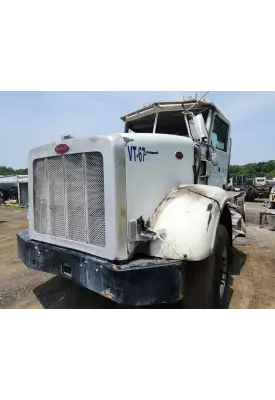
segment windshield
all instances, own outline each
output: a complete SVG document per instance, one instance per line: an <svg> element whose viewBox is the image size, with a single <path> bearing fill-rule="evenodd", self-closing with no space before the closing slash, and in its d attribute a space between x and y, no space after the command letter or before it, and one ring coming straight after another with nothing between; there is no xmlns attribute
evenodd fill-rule
<svg viewBox="0 0 275 400"><path fill-rule="evenodd" d="M155 114L151 114L151 115L132 121L127 124L127 132L131 131L137 133L153 133L154 124L155 120Z"/></svg>
<svg viewBox="0 0 275 400"><path fill-rule="evenodd" d="M176 135L188 136L188 133L185 121L184 116L181 112L160 112L157 117L157 121L155 129L155 133L169 134ZM153 133L154 131L155 122L156 114L152 114L128 123L127 126L127 131L130 131L138 133Z"/></svg>
<svg viewBox="0 0 275 400"><path fill-rule="evenodd" d="M188 133L185 121L184 116L181 112L163 112L159 114L156 129L156 133L170 134L177 135L188 136Z"/></svg>

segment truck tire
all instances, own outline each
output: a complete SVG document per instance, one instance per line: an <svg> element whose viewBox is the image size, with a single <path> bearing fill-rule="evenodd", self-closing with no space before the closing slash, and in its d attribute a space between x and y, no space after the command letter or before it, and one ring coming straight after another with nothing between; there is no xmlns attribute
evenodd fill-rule
<svg viewBox="0 0 275 400"><path fill-rule="evenodd" d="M245 200L246 202L250 202L251 200L251 188L248 188L245 192Z"/></svg>
<svg viewBox="0 0 275 400"><path fill-rule="evenodd" d="M248 202L254 202L255 198L257 197L256 194L255 190L252 188L250 186L246 192L245 201Z"/></svg>
<svg viewBox="0 0 275 400"><path fill-rule="evenodd" d="M185 284L185 295L183 301L183 307L191 309L214 309L225 308L226 304L228 281L229 242L228 233L224 225L219 225L216 236L215 248L212 255L205 260L191 263L186 267Z"/></svg>

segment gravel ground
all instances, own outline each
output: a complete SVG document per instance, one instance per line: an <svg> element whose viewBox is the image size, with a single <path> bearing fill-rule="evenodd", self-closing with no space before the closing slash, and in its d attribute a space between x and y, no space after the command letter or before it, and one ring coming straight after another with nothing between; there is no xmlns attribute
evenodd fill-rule
<svg viewBox="0 0 275 400"><path fill-rule="evenodd" d="M116 304L73 283L64 279L47 274L29 270L18 260L15 233L27 227L27 221L25 217L25 210L0 208L0 308L118 308ZM236 270L231 278L231 286L229 291L228 308L275 308L275 233L267 230L258 228L259 214L263 208L261 203L247 203L247 238L238 239L235 246L239 262L236 266Z"/></svg>
<svg viewBox="0 0 275 400"><path fill-rule="evenodd" d="M241 271L232 277L233 281L233 288L234 292L230 304L230 308L275 308L275 242L275 232L268 230L268 227L261 229L259 223L260 212L265 210L263 203L259 201L252 203L247 203L246 214L247 237L235 239L235 248L241 252L245 261Z"/></svg>

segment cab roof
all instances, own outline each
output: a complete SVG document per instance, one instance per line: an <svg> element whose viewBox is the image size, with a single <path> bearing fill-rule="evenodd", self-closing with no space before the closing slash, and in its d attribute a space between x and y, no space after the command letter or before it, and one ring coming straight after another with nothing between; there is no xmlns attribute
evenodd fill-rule
<svg viewBox="0 0 275 400"><path fill-rule="evenodd" d="M191 106L193 114L198 114L208 109L213 109L211 110L216 111L220 114L227 120L224 114L214 103L210 102L201 101L197 103L188 101L190 102L176 101L178 102L163 102L153 103L149 105L139 109L120 118L122 121L127 122L131 121L153 114L161 112L178 111L187 111Z"/></svg>

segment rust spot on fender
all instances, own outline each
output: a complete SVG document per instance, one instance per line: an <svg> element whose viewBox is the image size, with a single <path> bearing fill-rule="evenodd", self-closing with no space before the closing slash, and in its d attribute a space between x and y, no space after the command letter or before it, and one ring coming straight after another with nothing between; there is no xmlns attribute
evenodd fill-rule
<svg viewBox="0 0 275 400"><path fill-rule="evenodd" d="M212 218L212 214L210 211L208 220L207 225L207 231L208 231Z"/></svg>
<svg viewBox="0 0 275 400"><path fill-rule="evenodd" d="M207 227L206 231L208 231L212 218L213 203L209 203L207 207L207 212L209 212L209 219L208 217Z"/></svg>
<svg viewBox="0 0 275 400"><path fill-rule="evenodd" d="M102 295L108 298L111 298L112 297L110 291L106 289L105 289L102 294L104 294Z"/></svg>

